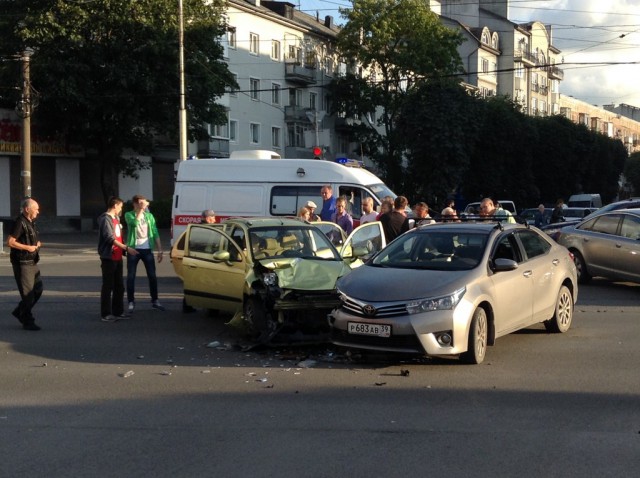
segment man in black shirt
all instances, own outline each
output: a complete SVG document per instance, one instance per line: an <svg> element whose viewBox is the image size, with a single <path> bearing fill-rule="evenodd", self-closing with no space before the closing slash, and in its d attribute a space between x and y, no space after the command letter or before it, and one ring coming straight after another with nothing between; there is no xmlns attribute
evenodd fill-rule
<svg viewBox="0 0 640 478"><path fill-rule="evenodd" d="M39 213L39 205L35 200L28 198L23 202L21 215L17 217L12 233L8 237L7 244L10 249L10 259L21 300L12 313L22 324L24 329L34 331L40 330L39 326L35 324L35 319L32 314L32 310L42 294L43 286L38 265L41 244L34 222Z"/></svg>
<svg viewBox="0 0 640 478"><path fill-rule="evenodd" d="M380 217L380 221L382 224L385 235L386 241L388 243L403 233L409 230L409 221L406 215L405 211L408 201L405 196L399 196L394 199L394 207L392 211L384 214Z"/></svg>

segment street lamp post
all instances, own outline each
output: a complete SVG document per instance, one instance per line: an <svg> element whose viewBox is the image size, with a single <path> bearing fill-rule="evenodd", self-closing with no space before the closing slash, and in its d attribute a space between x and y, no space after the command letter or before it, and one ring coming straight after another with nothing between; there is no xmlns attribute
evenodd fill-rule
<svg viewBox="0 0 640 478"><path fill-rule="evenodd" d="M23 84L21 99L16 108L17 112L22 118L22 139L21 176L22 190L23 198L30 198L32 190L31 185L31 117L33 107L31 95L30 70L30 58L34 51L27 47L23 53L21 60L22 62Z"/></svg>
<svg viewBox="0 0 640 478"><path fill-rule="evenodd" d="M187 160L187 117L185 95L185 77L184 54L184 30L183 7L183 0L178 0L179 12L179 70L180 92L179 121L179 141L180 143L179 160Z"/></svg>

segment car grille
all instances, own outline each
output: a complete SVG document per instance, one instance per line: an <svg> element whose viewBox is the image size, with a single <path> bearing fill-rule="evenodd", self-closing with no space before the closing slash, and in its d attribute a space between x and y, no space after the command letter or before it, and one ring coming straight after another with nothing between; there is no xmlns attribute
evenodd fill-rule
<svg viewBox="0 0 640 478"><path fill-rule="evenodd" d="M350 334L343 330L337 329L333 326L330 333L330 338L332 342L356 347L360 346L365 348L370 347L378 347L384 349L392 349L401 350L408 353L413 353L424 354L425 352L418 338L414 335L393 335L387 338L379 337L365 336Z"/></svg>
<svg viewBox="0 0 640 478"><path fill-rule="evenodd" d="M368 318L387 318L407 315L406 303L389 303L379 306L372 306L372 304L358 301L342 294L341 299L342 302L340 308L345 311L359 317Z"/></svg>

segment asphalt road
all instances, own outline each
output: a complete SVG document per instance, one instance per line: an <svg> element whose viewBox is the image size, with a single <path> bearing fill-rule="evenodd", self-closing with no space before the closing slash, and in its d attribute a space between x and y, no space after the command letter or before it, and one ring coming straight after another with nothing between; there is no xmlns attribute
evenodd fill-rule
<svg viewBox="0 0 640 478"><path fill-rule="evenodd" d="M565 335L548 335L540 325L500 339L481 366L460 365L457 361L351 353L328 346L243 350L241 337L226 322L230 317L209 317L206 312L181 313L181 285L167 261L159 265L160 298L168 310L161 313L150 308L143 267L139 268L138 307L133 320L107 324L99 321L99 266L92 235L47 237L41 265L46 291L34 312L43 331L25 332L10 314L18 298L6 253L0 257L0 477L167 476L348 477L445 476L636 477L640 468L640 287L597 280L581 289L573 327Z"/></svg>

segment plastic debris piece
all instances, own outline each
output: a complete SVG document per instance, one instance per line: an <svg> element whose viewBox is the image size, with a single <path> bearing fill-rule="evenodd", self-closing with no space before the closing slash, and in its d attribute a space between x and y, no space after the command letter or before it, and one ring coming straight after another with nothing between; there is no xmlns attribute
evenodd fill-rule
<svg viewBox="0 0 640 478"><path fill-rule="evenodd" d="M405 377L410 375L410 371L405 369L401 369L400 371L400 375Z"/></svg>
<svg viewBox="0 0 640 478"><path fill-rule="evenodd" d="M202 370L201 373L206 374L206 373L210 373L212 371L208 370Z"/></svg>
<svg viewBox="0 0 640 478"><path fill-rule="evenodd" d="M254 376L258 375L254 372L249 372L246 374L244 375L250 376Z"/></svg>
<svg viewBox="0 0 640 478"><path fill-rule="evenodd" d="M211 348L216 348L220 346L222 344L218 341L212 341L206 345L206 347Z"/></svg>
<svg viewBox="0 0 640 478"><path fill-rule="evenodd" d="M258 382L262 382L263 383L267 382L267 378L260 378L255 380Z"/></svg>
<svg viewBox="0 0 640 478"><path fill-rule="evenodd" d="M169 371L163 371L159 374L165 376L171 375L171 372Z"/></svg>
<svg viewBox="0 0 640 478"><path fill-rule="evenodd" d="M47 367L48 365L48 363L44 362L42 365L42 367Z"/></svg>
<svg viewBox="0 0 640 478"><path fill-rule="evenodd" d="M137 359L144 359L144 355L139 355L138 354Z"/></svg>
<svg viewBox="0 0 640 478"><path fill-rule="evenodd" d="M386 382L375 382L375 385L378 386L382 386L386 385Z"/></svg>
<svg viewBox="0 0 640 478"><path fill-rule="evenodd" d="M317 361L309 359L305 360L304 360L298 363L297 366L303 368L310 368L314 367L317 363Z"/></svg>
<svg viewBox="0 0 640 478"><path fill-rule="evenodd" d="M135 372L131 370L128 371L124 373L120 374L121 377L126 378L133 376Z"/></svg>

